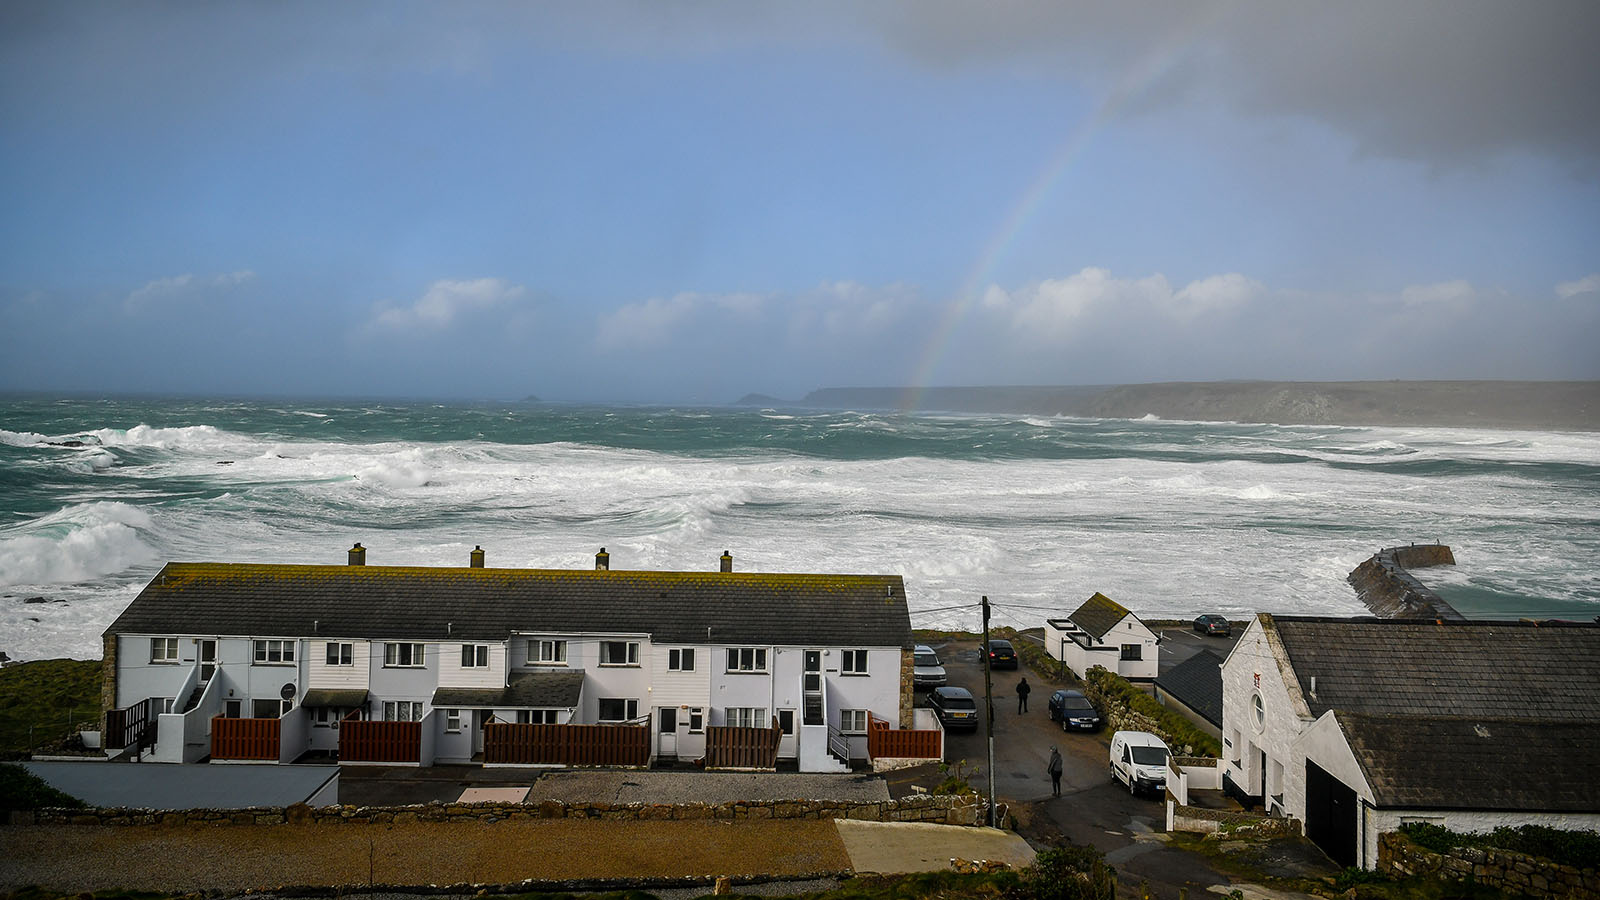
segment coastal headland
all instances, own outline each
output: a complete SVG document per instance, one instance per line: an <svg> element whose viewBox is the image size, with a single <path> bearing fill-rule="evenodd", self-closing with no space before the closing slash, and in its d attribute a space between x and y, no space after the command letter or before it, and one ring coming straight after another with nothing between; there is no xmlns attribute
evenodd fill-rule
<svg viewBox="0 0 1600 900"><path fill-rule="evenodd" d="M790 405L830 409L888 409L1137 419L1148 416L1174 420L1316 425L1476 427L1503 429L1600 431L1600 381L1367 381L1333 382L1232 381L1070 386L872 387L823 388ZM749 395L738 405L778 405L785 402L761 395Z"/></svg>

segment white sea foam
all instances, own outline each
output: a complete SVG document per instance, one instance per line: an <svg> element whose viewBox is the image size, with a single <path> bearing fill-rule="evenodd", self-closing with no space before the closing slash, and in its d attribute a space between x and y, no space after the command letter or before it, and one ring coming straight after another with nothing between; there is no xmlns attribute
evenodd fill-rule
<svg viewBox="0 0 1600 900"><path fill-rule="evenodd" d="M153 527L151 515L125 503L99 502L76 505L27 523L0 531L0 587L33 586L85 581L120 572L130 567L154 561L154 549L142 539L141 532Z"/></svg>

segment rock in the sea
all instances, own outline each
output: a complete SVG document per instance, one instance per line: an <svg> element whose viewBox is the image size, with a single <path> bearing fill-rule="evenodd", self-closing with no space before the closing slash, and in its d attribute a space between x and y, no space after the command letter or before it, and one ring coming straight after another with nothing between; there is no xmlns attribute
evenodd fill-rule
<svg viewBox="0 0 1600 900"><path fill-rule="evenodd" d="M47 598L40 596L30 597L24 598L23 602L26 604L41 604L47 602Z"/></svg>

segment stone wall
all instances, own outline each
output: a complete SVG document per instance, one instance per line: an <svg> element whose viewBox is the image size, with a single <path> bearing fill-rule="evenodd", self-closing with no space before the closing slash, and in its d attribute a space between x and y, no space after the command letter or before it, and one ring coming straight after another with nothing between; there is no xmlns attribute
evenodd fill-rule
<svg viewBox="0 0 1600 900"><path fill-rule="evenodd" d="M1442 565L1455 565L1453 554L1449 546L1438 544L1412 545L1381 550L1352 571L1347 578L1364 604L1378 616L1388 618L1439 618L1458 621L1463 618L1454 608L1410 574L1406 569Z"/></svg>
<svg viewBox="0 0 1600 900"><path fill-rule="evenodd" d="M1394 876L1431 875L1454 881L1471 879L1477 884L1542 900L1597 900L1600 896L1600 870L1559 865L1549 860L1508 851L1479 848L1455 848L1447 854L1440 854L1419 846L1398 832L1390 832L1379 836L1378 871Z"/></svg>
<svg viewBox="0 0 1600 900"><path fill-rule="evenodd" d="M914 650L902 648L901 655L899 694L899 729L910 729L914 727Z"/></svg>
<svg viewBox="0 0 1600 900"><path fill-rule="evenodd" d="M1171 725L1161 719L1136 710L1128 702L1126 697L1116 689L1119 685L1131 688L1131 683L1099 666L1090 669L1082 684L1083 693L1104 715L1107 728L1113 732L1119 730L1148 732L1161 738L1176 755L1187 757L1209 752L1213 749L1199 744L1198 740L1203 734L1176 711L1158 706L1163 716L1170 716L1173 721ZM1188 740L1181 739L1177 736L1184 728L1194 737Z"/></svg>
<svg viewBox="0 0 1600 900"><path fill-rule="evenodd" d="M1298 819L1278 816L1268 816L1238 811L1202 808L1172 803L1169 818L1169 830L1199 833L1219 837L1241 837L1245 836L1274 838L1302 835L1302 824Z"/></svg>
<svg viewBox="0 0 1600 900"><path fill-rule="evenodd" d="M13 825L144 826L207 826L305 824L382 824L412 822L495 822L505 820L578 818L620 820L656 820L847 819L887 822L918 822L970 826L984 824L985 803L974 793L962 796L921 795L879 802L834 800L754 800L712 804L574 803L552 800L524 803L435 803L403 807L305 806L170 811L143 809L50 809L12 814Z"/></svg>

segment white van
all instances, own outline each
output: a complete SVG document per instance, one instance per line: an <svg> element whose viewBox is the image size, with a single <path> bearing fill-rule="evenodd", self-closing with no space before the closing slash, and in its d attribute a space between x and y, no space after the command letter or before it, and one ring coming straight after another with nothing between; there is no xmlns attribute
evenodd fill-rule
<svg viewBox="0 0 1600 900"><path fill-rule="evenodd" d="M1160 792L1164 787L1170 748L1158 737L1150 733L1133 731L1116 731L1112 738L1109 756L1110 773L1113 780L1125 784L1134 795L1144 792Z"/></svg>

